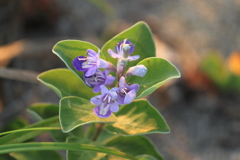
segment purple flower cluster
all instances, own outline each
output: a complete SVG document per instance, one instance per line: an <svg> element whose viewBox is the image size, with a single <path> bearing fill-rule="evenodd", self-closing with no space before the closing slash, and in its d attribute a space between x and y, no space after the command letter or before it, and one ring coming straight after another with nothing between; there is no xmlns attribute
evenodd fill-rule
<svg viewBox="0 0 240 160"><path fill-rule="evenodd" d="M94 109L94 113L101 118L106 118L110 116L112 112L117 112L119 108L119 105L128 104L132 102L136 98L137 92L139 89L139 84L132 84L130 85L126 83L125 77L134 75L142 77L146 75L147 69L144 65L138 65L129 68L125 75L124 72L128 61L138 60L139 55L130 56L134 51L134 47L133 43L126 39L116 44L115 51L109 49L108 52L112 58L118 58L117 68L111 63L104 60L100 58L100 51L96 52L90 49L87 50L87 56L80 56L75 58L72 63L75 69L79 71L83 71L84 73L83 77L85 82L89 87L93 87L93 92L97 93L101 91L101 95L96 96L90 99L92 104L97 105ZM117 78L117 85L118 87L113 87L115 81L115 77L109 75L110 71L116 72ZM106 87L112 87L110 90Z"/></svg>

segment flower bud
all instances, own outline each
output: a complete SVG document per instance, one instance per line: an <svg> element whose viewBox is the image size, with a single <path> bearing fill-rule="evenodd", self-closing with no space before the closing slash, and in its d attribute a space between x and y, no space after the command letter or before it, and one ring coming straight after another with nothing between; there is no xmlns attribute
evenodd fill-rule
<svg viewBox="0 0 240 160"><path fill-rule="evenodd" d="M144 77L147 72L147 68L143 65L136 65L138 66L130 67L126 73L126 76L130 76L135 75L135 76Z"/></svg>
<svg viewBox="0 0 240 160"><path fill-rule="evenodd" d="M128 55L132 54L134 50L135 47L134 46L132 42L126 39L124 39L124 40L117 43L115 49L118 54L126 58L128 57Z"/></svg>

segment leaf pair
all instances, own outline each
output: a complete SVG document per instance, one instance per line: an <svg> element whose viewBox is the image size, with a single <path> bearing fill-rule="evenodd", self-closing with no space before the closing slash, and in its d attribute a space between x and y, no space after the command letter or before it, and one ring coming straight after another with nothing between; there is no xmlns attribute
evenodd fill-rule
<svg viewBox="0 0 240 160"><path fill-rule="evenodd" d="M84 85L71 71L64 69L57 69L46 72L42 74L38 77L43 83L54 88L54 91L60 95L68 95L70 96L63 97L60 102L60 121L62 128L64 132L68 132L79 126L89 123L94 123L98 122L107 123L111 122L114 124L110 124L106 127L108 131L114 133L127 136L128 135L135 135L155 133L168 133L169 129L161 115L158 112L150 103L145 100L136 100L130 104L121 106L120 111L116 112L117 117L113 114L108 118L99 118L93 113L93 109L95 106L91 104L89 100L81 98L84 93L79 89L78 91L75 86L79 83L79 84ZM66 85L64 85L68 80L63 77L67 77L73 80ZM91 88L86 88L83 90L87 93L91 93ZM52 83L53 75L57 79L56 83ZM72 82L78 83L76 84Z"/></svg>

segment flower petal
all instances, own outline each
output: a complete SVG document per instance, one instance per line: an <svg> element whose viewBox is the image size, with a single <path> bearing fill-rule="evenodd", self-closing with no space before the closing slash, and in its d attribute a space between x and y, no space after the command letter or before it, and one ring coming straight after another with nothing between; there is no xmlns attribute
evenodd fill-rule
<svg viewBox="0 0 240 160"><path fill-rule="evenodd" d="M111 86L116 78L112 76L106 76L106 79L104 85L109 86Z"/></svg>
<svg viewBox="0 0 240 160"><path fill-rule="evenodd" d="M117 112L119 110L119 106L117 102L115 100L113 104L111 104L110 111L115 112Z"/></svg>
<svg viewBox="0 0 240 160"><path fill-rule="evenodd" d="M91 83L91 80L93 76L86 77L88 76L84 75L83 76L84 81L87 86L91 87L95 86Z"/></svg>
<svg viewBox="0 0 240 160"><path fill-rule="evenodd" d="M126 73L127 76L132 76L133 75L143 77L145 76L147 72L147 68L143 65L138 65L136 66L130 67Z"/></svg>
<svg viewBox="0 0 240 160"><path fill-rule="evenodd" d="M118 93L116 92L120 90L119 89L118 87L115 87L111 89L109 93L111 96L112 100L116 100L118 97Z"/></svg>
<svg viewBox="0 0 240 160"><path fill-rule="evenodd" d="M114 52L110 49L108 49L108 52L112 58L120 58L123 57L118 54Z"/></svg>
<svg viewBox="0 0 240 160"><path fill-rule="evenodd" d="M135 99L136 95L136 91L135 90L131 90L131 91L127 93L124 99L124 104L129 104L130 103Z"/></svg>
<svg viewBox="0 0 240 160"><path fill-rule="evenodd" d="M90 57L92 57L96 58L98 55L94 50L90 49L87 50L87 55Z"/></svg>
<svg viewBox="0 0 240 160"><path fill-rule="evenodd" d="M102 95L97 95L99 96L92 97L90 101L91 101L92 104L97 105L101 105L102 103Z"/></svg>
<svg viewBox="0 0 240 160"><path fill-rule="evenodd" d="M95 85L93 89L93 92L96 93L101 91L100 86L101 85Z"/></svg>
<svg viewBox="0 0 240 160"><path fill-rule="evenodd" d="M97 64L98 68L102 68L107 69L109 65L110 64L106 61L100 58L99 57L98 64L97 62L98 66Z"/></svg>
<svg viewBox="0 0 240 160"><path fill-rule="evenodd" d="M137 92L139 89L139 84L135 83L136 84L133 84L127 87L129 90L135 90Z"/></svg>
<svg viewBox="0 0 240 160"><path fill-rule="evenodd" d="M97 68L98 67L94 66L90 68L87 68L89 69L85 72L85 76L88 76L86 77L91 76L96 72Z"/></svg>
<svg viewBox="0 0 240 160"><path fill-rule="evenodd" d="M133 61L138 59L140 56L139 55L136 55L132 56L128 56L127 58L129 61Z"/></svg>
<svg viewBox="0 0 240 160"><path fill-rule="evenodd" d="M100 118L106 118L110 117L112 112L110 110L104 115L100 114L100 106L98 106L93 109L93 110L95 114L96 115Z"/></svg>
<svg viewBox="0 0 240 160"><path fill-rule="evenodd" d="M105 74L106 77L110 72L110 70L107 69L106 71L105 69L103 73Z"/></svg>
<svg viewBox="0 0 240 160"><path fill-rule="evenodd" d="M123 98L120 94L118 97L118 103L119 105L123 105L124 103L124 96Z"/></svg>
<svg viewBox="0 0 240 160"><path fill-rule="evenodd" d="M132 42L126 39L124 39L124 40L118 43L117 44L115 48L118 53L121 52L122 49L121 49L123 42L125 44L129 44L130 45L129 54L132 54L134 50L135 47L134 46Z"/></svg>
<svg viewBox="0 0 240 160"><path fill-rule="evenodd" d="M100 86L100 87L102 95L104 95L108 93L109 92L107 88L108 87L106 87L103 85Z"/></svg>
<svg viewBox="0 0 240 160"><path fill-rule="evenodd" d="M125 88L126 85L127 87L127 84L125 80L125 77L122 76L120 79L119 86L121 88L125 87L123 88Z"/></svg>
<svg viewBox="0 0 240 160"><path fill-rule="evenodd" d="M76 57L72 62L72 64L76 70L81 71L85 71L89 68L82 68L82 63L86 62L83 60L79 60L81 57L81 59L86 57L82 56L78 56L80 57Z"/></svg>

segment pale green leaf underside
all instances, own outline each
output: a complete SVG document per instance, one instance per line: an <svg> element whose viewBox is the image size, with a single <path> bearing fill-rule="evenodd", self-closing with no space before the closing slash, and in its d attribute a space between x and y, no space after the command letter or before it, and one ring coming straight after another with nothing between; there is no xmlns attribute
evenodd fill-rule
<svg viewBox="0 0 240 160"><path fill-rule="evenodd" d="M60 123L62 127L63 132L68 132L77 127L85 124L98 122L101 123L112 123L117 121L117 119L115 115L113 114L108 118L100 118L95 115L93 111L94 107L97 107L93 105L92 105L89 100L86 100L82 98L78 97L68 96L70 97L65 97L61 99L60 104Z"/></svg>
<svg viewBox="0 0 240 160"><path fill-rule="evenodd" d="M145 76L143 77L131 76L127 81L133 84L134 83L138 83L140 86L140 88L137 94L137 98L140 98L147 95L152 93L153 92L168 81L169 80L175 78L179 78L180 76L180 74L176 67L165 59L153 57L154 58L147 58L137 64L140 65L144 65L148 70Z"/></svg>
<svg viewBox="0 0 240 160"><path fill-rule="evenodd" d="M128 136L139 135L155 133L169 133L170 131L164 119L161 115L148 101L144 100L135 100L130 104L122 106L121 105L121 110L117 112L116 117L117 115L117 122L112 124L110 124L105 128L110 132L116 134L118 134L124 136Z"/></svg>
<svg viewBox="0 0 240 160"><path fill-rule="evenodd" d="M111 39L102 47L101 52L104 56L106 60L111 62L112 63L116 66L117 62L117 59L112 58L109 54L108 51L108 49L112 49L114 52L116 44L117 43L127 38L129 40L135 45L135 49L131 56L134 55L139 55L140 57L139 59L128 63L127 68L128 68L135 65L142 60L149 57L155 57L155 46L151 31L147 24L144 22L139 22L115 36Z"/></svg>
<svg viewBox="0 0 240 160"><path fill-rule="evenodd" d="M55 91L58 96L62 98L62 97L69 96L76 96L89 100L97 94L93 93L92 88L89 87L85 85L85 83L78 78L73 72L67 69L54 69L42 73L38 76L38 80L50 88L54 91Z"/></svg>

